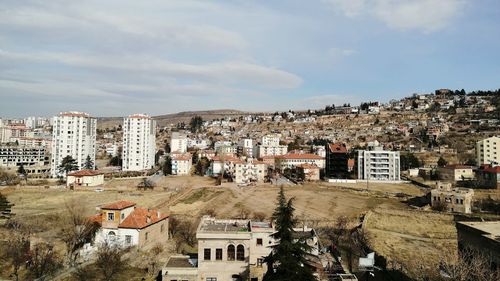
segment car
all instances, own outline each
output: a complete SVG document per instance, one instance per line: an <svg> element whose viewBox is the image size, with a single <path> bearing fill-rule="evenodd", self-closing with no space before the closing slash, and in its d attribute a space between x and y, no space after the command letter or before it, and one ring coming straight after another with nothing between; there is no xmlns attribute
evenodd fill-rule
<svg viewBox="0 0 500 281"><path fill-rule="evenodd" d="M102 188L97 188L96 187L95 192L102 192L105 190Z"/></svg>

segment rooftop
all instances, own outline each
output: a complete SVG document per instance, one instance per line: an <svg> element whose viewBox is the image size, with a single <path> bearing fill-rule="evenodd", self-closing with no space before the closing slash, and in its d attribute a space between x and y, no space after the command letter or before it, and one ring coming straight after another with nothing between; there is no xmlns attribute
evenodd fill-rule
<svg viewBox="0 0 500 281"><path fill-rule="evenodd" d="M208 218L204 218L200 223L199 231L204 232L250 232L249 226L250 220L226 219L217 219L210 217Z"/></svg>
<svg viewBox="0 0 500 281"><path fill-rule="evenodd" d="M333 143L328 145L329 148L332 153L347 153L347 149L345 145L346 144L337 143Z"/></svg>
<svg viewBox="0 0 500 281"><path fill-rule="evenodd" d="M314 154L288 154L284 155L277 156L274 158L281 159L304 159L319 160L324 159L324 158L318 155Z"/></svg>
<svg viewBox="0 0 500 281"><path fill-rule="evenodd" d="M190 256L174 256L170 257L165 267L174 268L193 268L197 266L193 263L191 263L195 260L190 259Z"/></svg>
<svg viewBox="0 0 500 281"><path fill-rule="evenodd" d="M122 223L119 224L118 228L127 228L140 229L168 218L168 215L162 214L156 210L152 210L140 207L136 207L125 219Z"/></svg>
<svg viewBox="0 0 500 281"><path fill-rule="evenodd" d="M485 233L483 235L489 238L496 240L500 242L500 221L485 221L483 222L457 222L460 224L465 225L470 227L481 231Z"/></svg>
<svg viewBox="0 0 500 281"><path fill-rule="evenodd" d="M94 170L81 170L79 171L73 172L68 174L67 176L74 176L78 177L87 176L94 176L103 174L102 172Z"/></svg>
<svg viewBox="0 0 500 281"><path fill-rule="evenodd" d="M120 201L119 201L103 205L100 206L101 209L116 210L120 210L131 207L136 205L136 203L129 201L122 200Z"/></svg>

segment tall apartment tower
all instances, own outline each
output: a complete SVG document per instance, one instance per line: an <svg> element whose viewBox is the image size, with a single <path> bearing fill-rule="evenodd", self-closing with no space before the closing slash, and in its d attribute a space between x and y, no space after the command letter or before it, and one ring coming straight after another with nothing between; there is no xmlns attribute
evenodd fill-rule
<svg viewBox="0 0 500 281"><path fill-rule="evenodd" d="M376 145L369 145L369 150L359 150L357 159L358 169L358 179L390 181L400 181L400 155L399 151L390 151L382 150L382 147L378 146L378 141Z"/></svg>
<svg viewBox="0 0 500 281"><path fill-rule="evenodd" d="M495 136L481 140L476 143L476 149L477 165L488 164L494 166L500 165L500 138Z"/></svg>
<svg viewBox="0 0 500 281"><path fill-rule="evenodd" d="M171 153L178 153L182 154L187 152L187 146L188 140L185 134L180 132L172 132L170 144Z"/></svg>
<svg viewBox="0 0 500 281"><path fill-rule="evenodd" d="M123 153L122 170L127 171L138 171L150 169L155 165L156 141L156 121L151 118L150 116L141 114L135 114L124 118L123 131Z"/></svg>
<svg viewBox="0 0 500 281"><path fill-rule="evenodd" d="M79 169L82 169L88 155L94 164L95 162L96 148L96 118L90 116L89 114L80 112L63 112L52 118L53 125L51 157L51 177L66 176L59 173L58 168L61 164L64 157L70 156L77 161Z"/></svg>

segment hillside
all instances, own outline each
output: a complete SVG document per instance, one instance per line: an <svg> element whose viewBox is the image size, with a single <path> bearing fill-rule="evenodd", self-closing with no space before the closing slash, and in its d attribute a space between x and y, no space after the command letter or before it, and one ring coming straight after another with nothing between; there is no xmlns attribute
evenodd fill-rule
<svg viewBox="0 0 500 281"><path fill-rule="evenodd" d="M222 109L218 110L192 111L181 112L177 113L154 116L152 117L156 120L159 127L163 127L172 124L176 124L182 122L189 123L192 117L197 116L201 116L205 120L210 120L217 119L229 116L230 117L238 117L242 115L246 114L246 112L230 109ZM123 117L98 117L98 128L101 129L110 128L118 125L123 122Z"/></svg>

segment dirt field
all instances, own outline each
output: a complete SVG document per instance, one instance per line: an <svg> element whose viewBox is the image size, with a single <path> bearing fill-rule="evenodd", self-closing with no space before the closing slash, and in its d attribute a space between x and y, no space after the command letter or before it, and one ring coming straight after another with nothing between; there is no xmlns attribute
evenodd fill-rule
<svg viewBox="0 0 500 281"><path fill-rule="evenodd" d="M0 190L15 205L12 210L16 215L17 219L38 228L37 237L49 240L57 240L57 231L61 216L67 202L76 202L85 207L85 212L88 216L93 214L97 205L118 200L128 200L136 202L140 206L154 208L183 217L198 217L212 210L220 217L238 217L244 214L251 217L258 212L270 217L275 207L276 199L279 187L267 184L241 188L231 183L225 183L221 186L216 187L212 179L197 177L162 177L157 180L155 189L151 191L139 191L136 187L142 178L122 179L114 179L106 182L103 192L97 192L92 188L83 188L72 191L62 188L25 187ZM449 216L417 212L408 207L398 195L404 194L413 195L423 195L424 191L412 185L406 184L382 184L370 183L367 191L366 184L345 184L310 183L300 186L285 186L286 195L295 199L296 216L301 220L315 225L330 224L340 216L356 218L372 210L367 226L375 250L396 259L408 259L414 251L423 251L434 257L440 250L456 242L456 232Z"/></svg>

